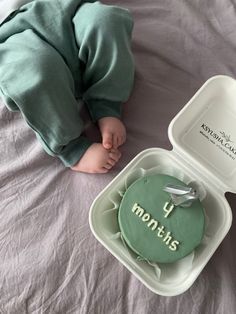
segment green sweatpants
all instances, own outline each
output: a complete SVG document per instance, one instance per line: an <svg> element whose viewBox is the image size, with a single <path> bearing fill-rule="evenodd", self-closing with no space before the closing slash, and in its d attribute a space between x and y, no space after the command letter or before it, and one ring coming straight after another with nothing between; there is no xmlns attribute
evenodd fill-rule
<svg viewBox="0 0 236 314"><path fill-rule="evenodd" d="M0 92L8 108L13 111L20 111L30 127L34 130L45 150L51 155L59 157L66 166L73 166L81 157L85 151L91 144L90 140L81 135L83 131L83 125L80 115L80 98L87 106L94 122L105 116L121 117L121 104L127 100L132 89L134 73L134 65L130 45L133 22L128 10L114 6L103 5L98 1L64 0L36 0L23 6L8 17L0 26Z"/></svg>

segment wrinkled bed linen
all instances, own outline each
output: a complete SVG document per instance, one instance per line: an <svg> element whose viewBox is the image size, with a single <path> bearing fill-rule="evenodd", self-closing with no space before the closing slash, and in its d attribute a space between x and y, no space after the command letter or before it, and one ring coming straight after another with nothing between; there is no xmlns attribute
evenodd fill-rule
<svg viewBox="0 0 236 314"><path fill-rule="evenodd" d="M167 128L171 120L205 81L213 75L222 74L236 77L236 5L234 1L184 1L156 0L116 1L112 0L105 3L121 5L130 9L135 21L133 37L133 49L136 65L136 74L134 90L129 100L124 107L124 120L127 126L128 136L127 142L122 148L123 157L115 169L106 175L92 175L73 172L65 168L59 160L45 154L35 136L18 113L9 112L0 100L0 265L0 313L63 313L99 314L136 313L140 314L167 313L183 313L234 314L236 306L236 253L235 248L236 226L234 221L228 234L192 287L181 295L174 297L165 297L156 295L144 286L95 239L90 230L88 221L89 209L95 197L135 155L144 149L152 147L171 148L167 133ZM86 132L96 140L100 138L97 128L89 122L88 114L84 110L84 117L87 127ZM231 194L227 196L234 213L236 206L236 197ZM5 8L0 0L0 13Z"/></svg>

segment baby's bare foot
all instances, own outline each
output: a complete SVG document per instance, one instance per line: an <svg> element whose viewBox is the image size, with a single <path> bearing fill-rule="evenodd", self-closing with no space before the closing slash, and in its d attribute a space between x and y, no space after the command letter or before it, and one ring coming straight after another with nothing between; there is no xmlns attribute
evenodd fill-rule
<svg viewBox="0 0 236 314"><path fill-rule="evenodd" d="M112 148L112 147L116 149L124 143L126 139L126 130L124 124L118 118L112 117L105 117L98 120L98 124L101 132L102 138L102 143L104 148L108 149Z"/></svg>
<svg viewBox="0 0 236 314"><path fill-rule="evenodd" d="M121 153L116 149L112 149L108 150L104 148L102 144L98 143L94 143L88 148L82 157L77 164L70 168L72 169L72 170L80 172L93 173L107 173L117 162L120 158L121 157Z"/></svg>

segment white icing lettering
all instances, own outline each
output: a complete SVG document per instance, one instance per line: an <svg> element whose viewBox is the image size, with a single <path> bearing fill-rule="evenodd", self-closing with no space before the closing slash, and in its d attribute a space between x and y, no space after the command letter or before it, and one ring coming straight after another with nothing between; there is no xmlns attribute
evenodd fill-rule
<svg viewBox="0 0 236 314"><path fill-rule="evenodd" d="M165 234L164 229L166 227L162 226L157 228L159 230L157 234L159 238L160 236L162 238L164 235Z"/></svg>
<svg viewBox="0 0 236 314"><path fill-rule="evenodd" d="M163 210L167 213L163 216L166 218L167 218L174 208L176 206L173 204L170 205L170 202L166 202L163 208Z"/></svg>
<svg viewBox="0 0 236 314"><path fill-rule="evenodd" d="M145 212L145 211L139 204L135 203L132 208L132 212L142 219L143 222L148 222L147 225L147 227L151 228L151 230L156 231L154 230L158 229L157 234L157 235L159 238L163 238L163 241L168 247L171 251L176 251L180 242L176 240L170 241L174 238L171 236L171 232L167 231L166 233L164 226L160 226L158 227L159 223L157 220L153 219L149 213ZM171 212L170 210L169 213Z"/></svg>
<svg viewBox="0 0 236 314"><path fill-rule="evenodd" d="M170 250L175 251L178 249L178 244L179 246L180 242L175 240L173 241L172 241L169 247Z"/></svg>
<svg viewBox="0 0 236 314"><path fill-rule="evenodd" d="M147 226L153 230L153 231L157 228L158 224L158 221L154 220L156 219L151 219Z"/></svg>
<svg viewBox="0 0 236 314"><path fill-rule="evenodd" d="M136 212L134 211L140 206L136 203L135 203L132 208L132 212Z"/></svg>
<svg viewBox="0 0 236 314"><path fill-rule="evenodd" d="M150 220L150 214L146 213L142 216L142 220L145 222Z"/></svg>
<svg viewBox="0 0 236 314"><path fill-rule="evenodd" d="M170 234L171 236L171 232L167 232L163 240L166 244L167 245L169 245L171 240L172 240L172 236L171 238Z"/></svg>
<svg viewBox="0 0 236 314"><path fill-rule="evenodd" d="M133 212L140 217L142 217L142 216L144 213L144 209L141 207L136 203L135 203L132 209L132 213Z"/></svg>

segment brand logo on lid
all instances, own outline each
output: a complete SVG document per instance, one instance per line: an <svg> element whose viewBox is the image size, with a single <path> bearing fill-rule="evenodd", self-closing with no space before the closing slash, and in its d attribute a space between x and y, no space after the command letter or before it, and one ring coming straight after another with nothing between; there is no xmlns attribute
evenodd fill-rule
<svg viewBox="0 0 236 314"><path fill-rule="evenodd" d="M228 142L232 142L232 143L234 142L230 140L230 136L225 134L225 132L221 131L220 133L227 143Z"/></svg>
<svg viewBox="0 0 236 314"><path fill-rule="evenodd" d="M213 144L214 144L231 158L234 160L236 156L236 148L230 143L235 143L231 140L230 135L227 135L224 131L220 131L220 132L215 131L205 123L202 123L200 133L206 138Z"/></svg>

